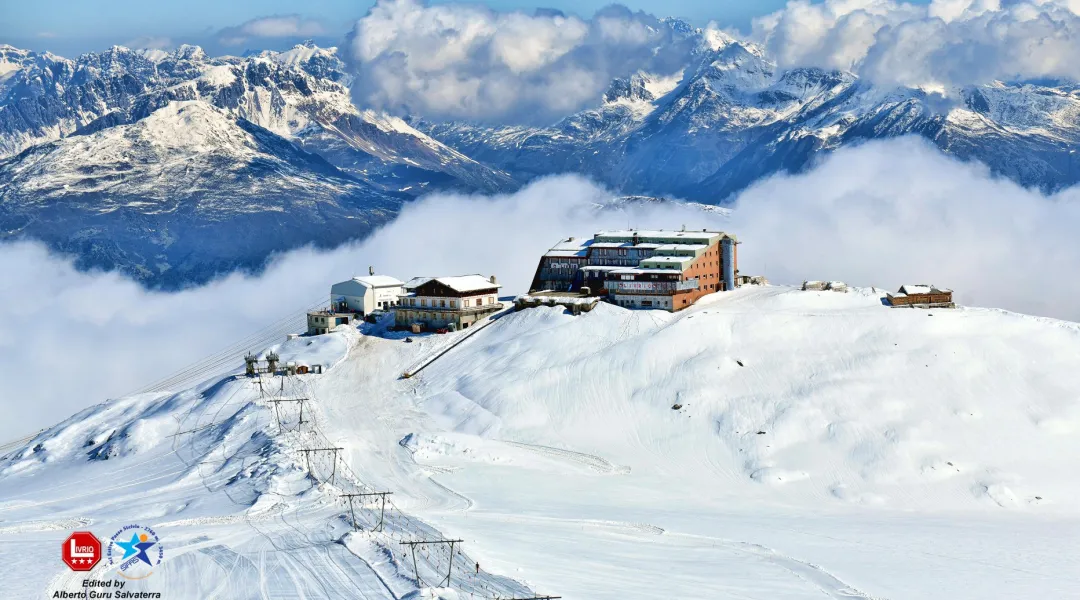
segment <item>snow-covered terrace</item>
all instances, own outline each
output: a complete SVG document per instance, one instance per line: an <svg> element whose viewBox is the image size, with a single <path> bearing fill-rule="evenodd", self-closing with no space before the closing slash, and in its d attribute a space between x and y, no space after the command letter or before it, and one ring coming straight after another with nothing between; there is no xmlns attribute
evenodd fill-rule
<svg viewBox="0 0 1080 600"><path fill-rule="evenodd" d="M696 258L696 256L654 256L650 258L642 260L639 266L642 268L655 268L666 269L676 268L680 269L684 268Z"/></svg>

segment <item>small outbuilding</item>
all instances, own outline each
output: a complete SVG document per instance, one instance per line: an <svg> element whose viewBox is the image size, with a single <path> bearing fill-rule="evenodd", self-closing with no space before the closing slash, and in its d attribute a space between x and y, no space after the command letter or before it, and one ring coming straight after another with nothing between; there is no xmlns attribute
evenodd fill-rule
<svg viewBox="0 0 1080 600"><path fill-rule="evenodd" d="M330 300L332 309L339 312L346 312L367 315L379 310L388 310L398 305L399 299L405 292L404 283L393 277L382 275L371 275L362 277L355 277L349 280L334 284L331 288Z"/></svg>
<svg viewBox="0 0 1080 600"><path fill-rule="evenodd" d="M953 308L952 290L938 288L934 285L920 284L906 284L901 286L897 294L887 294L887 300L890 306L895 307L947 308Z"/></svg>
<svg viewBox="0 0 1080 600"><path fill-rule="evenodd" d="M347 325L352 323L355 317L354 313L348 312L338 312L330 310L316 310L307 313L307 333L310 335L318 335L325 334L329 332L339 325Z"/></svg>

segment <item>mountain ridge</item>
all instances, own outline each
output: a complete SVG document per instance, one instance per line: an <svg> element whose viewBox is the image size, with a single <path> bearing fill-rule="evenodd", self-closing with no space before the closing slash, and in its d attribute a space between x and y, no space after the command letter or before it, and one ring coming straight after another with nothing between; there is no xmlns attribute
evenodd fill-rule
<svg viewBox="0 0 1080 600"><path fill-rule="evenodd" d="M198 46L182 46L171 52L115 48L70 59L3 46L0 55L0 239L43 238L52 248L78 256L80 265L121 269L148 285L170 287L207 280L232 268L259 269L248 250L222 247L214 267L165 276L176 258L167 252L150 262L151 249L116 248L104 261L98 248L59 243L58 238L94 237L96 229L70 215L65 230L47 234L22 226L43 204L25 192L50 186L49 182L29 183L30 164L59 154L39 148L138 124L176 102L198 102L275 138L265 145L286 162L295 158L305 177L327 177L330 188L344 176L365 187L371 208L348 202L348 214L375 224L393 216L392 206L434 190L487 194L513 192L538 177L566 173L583 174L621 195L683 198L701 204L725 205L750 184L776 173L805 171L832 150L873 140L913 135L926 139L949 156L982 162L995 174L1049 192L1080 181L1080 157L1069 150L1080 146L1080 87L1070 82L1000 82L950 91L951 97L923 89L877 87L849 72L811 68L779 69L760 46L671 19L662 21L692 48L681 68L670 73L637 72L612 80L596 106L570 115L549 126L493 126L414 115L397 116L352 103L350 71L337 50L304 43L284 52L264 51L235 56L210 57ZM304 236L287 236L288 224L275 225L277 239L264 246L286 251L300 243L335 244L342 236L319 237L317 220L295 211L288 218ZM128 191L141 189L155 166L137 162L116 177L133 179ZM85 164L66 163L66 179L80 180L80 170L109 170L87 154ZM265 198L233 185L238 202L246 202L253 217ZM48 197L57 202L81 191L52 187ZM85 196L70 199L87 210L87 223L94 218ZM278 196L296 192L279 179ZM192 142L194 148L210 149L213 141ZM179 189L183 178L160 188ZM365 225L353 233L360 238L371 228Z"/></svg>

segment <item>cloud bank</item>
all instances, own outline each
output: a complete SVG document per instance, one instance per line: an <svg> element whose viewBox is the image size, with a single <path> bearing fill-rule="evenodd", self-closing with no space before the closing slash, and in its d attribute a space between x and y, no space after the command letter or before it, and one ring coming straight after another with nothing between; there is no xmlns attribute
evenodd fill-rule
<svg viewBox="0 0 1080 600"><path fill-rule="evenodd" d="M715 47L730 39L714 24L702 31L614 5L586 20L554 11L498 12L481 5L451 3L428 6L421 0L378 0L366 15L356 22L342 52L356 76L355 99L360 105L437 119L461 119L491 123L545 124L598 103L613 78L644 71L667 77L693 65L696 51ZM791 0L782 10L754 19L748 40L761 44L782 69L808 66L852 71L883 86L918 87L950 96L957 87L994 82L1055 78L1080 79L1080 0L933 0L927 4L887 0Z"/></svg>
<svg viewBox="0 0 1080 600"><path fill-rule="evenodd" d="M763 43L781 67L812 66L853 71L878 83L941 90L998 80L1013 81L1043 78L1080 79L1080 63L1074 59L1080 55L1080 0L933 0L927 5L881 0L829 0L812 4L805 0L792 0L781 10L753 21L753 38Z"/></svg>
<svg viewBox="0 0 1080 600"><path fill-rule="evenodd" d="M378 0L365 17L357 21L347 41L345 56L358 78L353 90L358 104L431 117L545 123L598 102L613 78L628 75L641 69L665 76L682 69L694 41L651 15L612 5L586 20L546 9L530 15L522 12L499 12L475 4L443 4L428 6L418 0Z"/></svg>
<svg viewBox="0 0 1080 600"><path fill-rule="evenodd" d="M740 264L743 273L767 271L770 280L795 283L805 279L841 279L857 285L882 287L894 292L902 283L927 283L954 288L959 303L997 307L1028 313L1080 321L1080 308L1073 299L1080 293L1080 281L1070 275L1080 270L1080 248L1074 233L1080 225L1080 188L1072 188L1049 197L990 175L986 166L949 159L919 138L903 138L839 151L806 174L777 176L758 183L739 196L731 227L741 235Z"/></svg>
<svg viewBox="0 0 1080 600"><path fill-rule="evenodd" d="M398 218L361 243L326 252L299 250L278 258L261 277L232 276L203 287L170 294L149 292L115 274L78 273L68 260L49 255L38 244L0 245L0 359L7 376L0 379L6 419L0 420L0 443L50 424L81 408L138 388L222 348L290 312L327 298L330 284L367 271L367 267L402 278L420 275L479 273L499 276L508 294L526 291L541 252L568 235L583 236L608 227L717 227L739 234L740 268L743 274L765 273L773 282L797 284L804 279L839 279L857 285L894 289L903 283L931 283L955 288L960 303L1004 308L1079 321L1080 251L1074 232L1080 229L1080 189L1048 197L990 176L984 167L954 161L919 139L899 139L838 151L806 174L777 176L753 186L741 195L730 218L686 205L666 204L599 210L612 194L579 176L545 178L510 196L436 194L409 205Z"/></svg>
<svg viewBox="0 0 1080 600"><path fill-rule="evenodd" d="M325 31L322 25L316 20L305 19L298 14L261 17L244 22L240 25L223 29L217 34L218 42L226 46L239 46L247 43L249 39L300 38L322 35Z"/></svg>

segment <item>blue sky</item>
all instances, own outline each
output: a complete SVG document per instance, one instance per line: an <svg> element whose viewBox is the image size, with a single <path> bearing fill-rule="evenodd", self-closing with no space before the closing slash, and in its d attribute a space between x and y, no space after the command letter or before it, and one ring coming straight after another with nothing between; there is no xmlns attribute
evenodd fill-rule
<svg viewBox="0 0 1080 600"><path fill-rule="evenodd" d="M132 45L141 39L166 38L174 43L197 43L213 53L220 51L236 53L238 49L216 47L215 34L220 30L259 17L274 15L297 14L320 23L324 31L323 36L311 36L321 43L335 43L350 29L353 21L363 15L371 4L371 0L229 0L187 0L183 2L147 2L143 0L57 0L35 2L0 0L0 43L71 56L88 51L104 49L114 44ZM710 20L744 29L753 16L770 12L783 5L786 0L624 0L621 4L660 16L680 16L702 26ZM486 4L498 9L532 9L542 6L588 16L611 1L596 0L487 0ZM264 40L255 45L261 47L275 47L273 40ZM291 44L293 40L278 40L276 44Z"/></svg>

